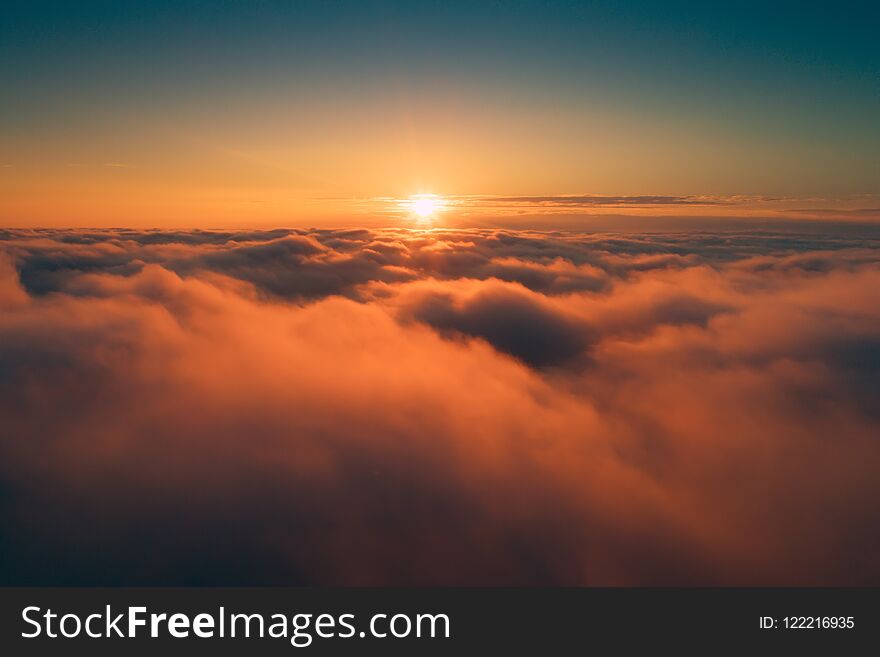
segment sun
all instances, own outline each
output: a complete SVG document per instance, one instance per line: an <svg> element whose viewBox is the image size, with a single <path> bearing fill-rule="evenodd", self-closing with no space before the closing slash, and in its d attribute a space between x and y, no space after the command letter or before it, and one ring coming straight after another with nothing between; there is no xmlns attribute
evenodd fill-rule
<svg viewBox="0 0 880 657"><path fill-rule="evenodd" d="M421 217L429 217L436 212L438 206L435 200L430 198L418 198L413 200L412 205L412 209L414 213Z"/></svg>
<svg viewBox="0 0 880 657"><path fill-rule="evenodd" d="M433 194L417 194L412 196L407 200L403 204L416 219L422 223L426 223L435 218L437 214L443 210L446 204L445 200L440 196Z"/></svg>

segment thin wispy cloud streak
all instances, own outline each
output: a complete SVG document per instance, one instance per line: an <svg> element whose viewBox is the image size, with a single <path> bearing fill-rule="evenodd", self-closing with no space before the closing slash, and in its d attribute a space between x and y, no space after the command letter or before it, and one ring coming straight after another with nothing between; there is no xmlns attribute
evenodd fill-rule
<svg viewBox="0 0 880 657"><path fill-rule="evenodd" d="M482 205L526 205L547 206L582 207L657 206L694 206L731 205L742 201L732 198L718 198L691 196L653 196L649 195L631 196L573 195L550 195L548 196L475 196L457 197L463 204Z"/></svg>
<svg viewBox="0 0 880 657"><path fill-rule="evenodd" d="M789 233L803 229L804 220L859 224L863 226L876 226L880 211L873 205L877 195L866 194L828 198L777 196L719 195L629 195L557 194L553 195L447 195L441 198L445 224L477 228L489 225L505 225L520 216L528 217L527 223L512 227L549 230L560 217L571 219L566 230L582 230L591 226L584 221L591 217L611 216L624 217L642 217L647 220L664 219L660 224L670 228L670 221L703 223L700 229L709 232L726 229L718 221L722 218L743 223L743 230L756 229L756 221L775 222L777 228ZM321 197L320 202L345 202L360 209L363 214L396 217L399 223L409 215L409 199L382 196L366 198ZM626 224L619 222L600 228L611 231L623 229ZM466 218L477 218L479 222L469 225ZM832 224L830 233L839 232Z"/></svg>

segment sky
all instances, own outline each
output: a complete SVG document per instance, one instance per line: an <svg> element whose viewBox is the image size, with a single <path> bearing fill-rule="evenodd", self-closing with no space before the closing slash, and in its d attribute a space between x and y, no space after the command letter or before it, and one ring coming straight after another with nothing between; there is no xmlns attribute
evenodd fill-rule
<svg viewBox="0 0 880 657"><path fill-rule="evenodd" d="M186 226L397 225L406 220L398 200L429 192L447 199L443 224L491 225L503 216L538 226L596 215L668 215L877 220L880 198L880 51L875 32L878 16L873 3L814 3L480 2L175 2L13 1L5 3L0 37L0 224L7 226Z"/></svg>

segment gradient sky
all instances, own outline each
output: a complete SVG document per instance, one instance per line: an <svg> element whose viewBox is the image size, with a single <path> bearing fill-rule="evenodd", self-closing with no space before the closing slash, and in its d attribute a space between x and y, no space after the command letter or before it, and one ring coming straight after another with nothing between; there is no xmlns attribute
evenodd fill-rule
<svg viewBox="0 0 880 657"><path fill-rule="evenodd" d="M546 200L514 211L541 214L558 195L706 197L724 201L698 210L711 215L735 197L733 214L762 214L763 197L785 197L785 207L849 212L872 219L880 199L880 44L876 32L880 14L873 3L740 3L434 2L125 2L13 1L5 3L0 35L0 221L1 225L243 225L357 223L387 211L388 200L426 191L461 198L541 197ZM567 205L570 215L597 210ZM675 212L694 212L689 206L673 203Z"/></svg>

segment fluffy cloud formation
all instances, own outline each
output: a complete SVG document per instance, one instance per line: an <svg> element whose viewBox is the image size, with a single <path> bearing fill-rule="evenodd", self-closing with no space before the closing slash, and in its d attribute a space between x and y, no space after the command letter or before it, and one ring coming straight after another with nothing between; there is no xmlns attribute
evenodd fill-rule
<svg viewBox="0 0 880 657"><path fill-rule="evenodd" d="M0 578L4 584L880 584L880 479L880 244L865 239L768 234L583 234L516 231L8 231L0 233Z"/></svg>

